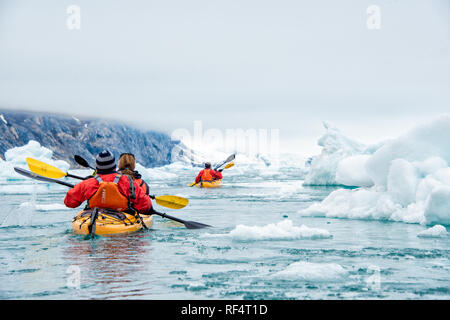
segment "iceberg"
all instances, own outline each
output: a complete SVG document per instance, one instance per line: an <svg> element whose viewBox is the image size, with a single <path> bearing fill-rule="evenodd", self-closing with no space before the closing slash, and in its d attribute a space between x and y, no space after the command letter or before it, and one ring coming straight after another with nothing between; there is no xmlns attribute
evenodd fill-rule
<svg viewBox="0 0 450 320"><path fill-rule="evenodd" d="M334 150L333 155L340 154L340 158L336 156L334 162L329 164L331 168L336 168L336 175L330 171L330 175L342 184L347 185L353 184L358 189L339 189L331 193L322 202L313 204L306 209L299 211L304 215L321 216L341 218L378 219L411 223L450 225L450 169L447 165L450 161L450 115L444 115L431 122L417 127L397 138L383 143L372 149L373 153L367 153L368 149L354 148L350 151L356 153L359 149L360 154L355 154L345 157L341 156L349 154L349 143L343 143L333 145L343 147L343 151ZM324 157L320 157L317 161L325 161ZM307 174L311 177L318 174L314 173ZM357 173L351 171L352 166ZM372 181L372 186L367 182Z"/></svg>
<svg viewBox="0 0 450 320"><path fill-rule="evenodd" d="M56 167L64 171L69 170L70 166L66 161L60 160L56 160L52 159L53 151L45 147L41 146L39 142L32 140L31 139L28 143L22 146L9 149L5 153L5 160L0 159L0 171L2 177L12 177L16 178L21 176L14 171L14 167L18 167L25 168L28 170L28 166L26 162L26 158L30 157L41 161Z"/></svg>
<svg viewBox="0 0 450 320"><path fill-rule="evenodd" d="M318 141L318 145L322 147L322 151L320 155L315 156L308 160L309 171L306 175L304 185L334 185L357 186L371 186L373 183L365 168L365 164L368 159L369 155L373 153L377 146L368 146L347 137L328 122L323 122L326 132Z"/></svg>

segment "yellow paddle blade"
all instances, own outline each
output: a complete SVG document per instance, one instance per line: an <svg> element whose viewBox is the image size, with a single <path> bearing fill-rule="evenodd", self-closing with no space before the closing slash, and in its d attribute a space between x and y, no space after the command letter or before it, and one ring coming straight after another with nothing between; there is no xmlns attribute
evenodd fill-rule
<svg viewBox="0 0 450 320"><path fill-rule="evenodd" d="M188 185L191 187L195 185L197 183L193 182Z"/></svg>
<svg viewBox="0 0 450 320"><path fill-rule="evenodd" d="M58 179L67 175L68 174L59 169L53 166L47 164L38 160L31 158L26 158L26 161L31 171L39 175L50 178L57 179Z"/></svg>
<svg viewBox="0 0 450 320"><path fill-rule="evenodd" d="M162 195L164 196L159 196L155 197L156 202L157 204L168 208L175 209L180 209L185 207L189 202L189 200L185 198L177 196L167 195Z"/></svg>
<svg viewBox="0 0 450 320"><path fill-rule="evenodd" d="M226 169L230 168L234 166L234 163L233 162L228 164L223 168Z"/></svg>

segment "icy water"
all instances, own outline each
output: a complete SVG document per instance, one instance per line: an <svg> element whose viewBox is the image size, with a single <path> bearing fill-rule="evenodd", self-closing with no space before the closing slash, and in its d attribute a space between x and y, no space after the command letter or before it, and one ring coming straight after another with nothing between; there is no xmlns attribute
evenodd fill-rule
<svg viewBox="0 0 450 320"><path fill-rule="evenodd" d="M173 176L173 168L160 169L164 177L149 180L152 193L157 195L175 194L189 198L189 206L181 210L171 210L157 206L158 210L181 218L213 225L211 229L189 230L181 225L156 216L152 229L125 236L88 238L72 234L71 219L80 210L64 208L62 204L66 188L28 180L2 179L0 185L1 210L0 218L0 299L450 299L450 285L449 238L426 239L417 237L417 233L427 228L421 225L391 222L303 217L297 211L325 198L333 189L322 187L303 187L301 177L295 168L286 168L276 172L261 171L249 174L236 168L224 173L224 186L219 189L203 189L187 187L195 173L194 169L177 170ZM301 229L302 224L313 229L311 234ZM327 230L330 236L324 235L315 229ZM75 276L79 270L79 289Z"/></svg>

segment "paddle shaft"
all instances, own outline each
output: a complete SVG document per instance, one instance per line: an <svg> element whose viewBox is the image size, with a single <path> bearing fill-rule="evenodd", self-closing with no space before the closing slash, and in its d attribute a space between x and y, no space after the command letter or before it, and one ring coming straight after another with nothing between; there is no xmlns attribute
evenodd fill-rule
<svg viewBox="0 0 450 320"><path fill-rule="evenodd" d="M14 167L14 170L18 173L22 175L26 176L30 178L46 182L56 183L62 185L72 188L74 187L74 185L66 182L54 179L41 176L29 171L20 168Z"/></svg>
<svg viewBox="0 0 450 320"><path fill-rule="evenodd" d="M81 180L86 180L86 177L82 177L74 175L67 173L66 172L66 176L69 177Z"/></svg>
<svg viewBox="0 0 450 320"><path fill-rule="evenodd" d="M203 228L210 227L212 226L192 221L187 221L168 215L164 213L157 212L156 210L152 209L152 210L151 214L155 214L160 216L164 218L167 218L174 221L184 224L186 228L191 229L198 229Z"/></svg>

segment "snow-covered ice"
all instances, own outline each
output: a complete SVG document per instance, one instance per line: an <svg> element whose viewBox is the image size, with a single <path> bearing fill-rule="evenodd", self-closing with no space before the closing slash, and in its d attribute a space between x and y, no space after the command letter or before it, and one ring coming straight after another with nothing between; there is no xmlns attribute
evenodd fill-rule
<svg viewBox="0 0 450 320"><path fill-rule="evenodd" d="M436 225L432 227L418 233L417 235L418 237L429 238L436 238L447 237L449 233L447 231L445 227L441 225Z"/></svg>
<svg viewBox="0 0 450 320"><path fill-rule="evenodd" d="M14 171L14 167L20 167L28 170L28 166L26 162L26 158L33 158L49 164L58 168L66 172L70 167L68 163L62 160L56 160L52 159L53 154L52 150L45 147L41 146L39 142L32 140L30 140L26 145L10 149L5 152L5 160L0 160L0 169L1 177L23 177L18 174Z"/></svg>
<svg viewBox="0 0 450 320"><path fill-rule="evenodd" d="M340 189L333 192L321 202L313 204L309 208L299 211L304 215L324 216L329 217L369 219L381 219L426 224L450 224L450 169L447 165L450 161L450 115L444 115L428 123L415 128L406 134L381 144L376 149L372 154L368 154L366 149L359 147L355 147L335 131L328 130L326 136L332 133L335 137L333 141L336 145L330 147L324 144L328 150L333 150L333 159L331 163L329 154L319 156L315 161L322 165L319 167L312 165L308 177L324 176L323 167L336 168L336 171L328 171L328 177L323 179L337 184L352 185L361 187L353 190L345 189ZM371 179L373 186L368 183Z"/></svg>

